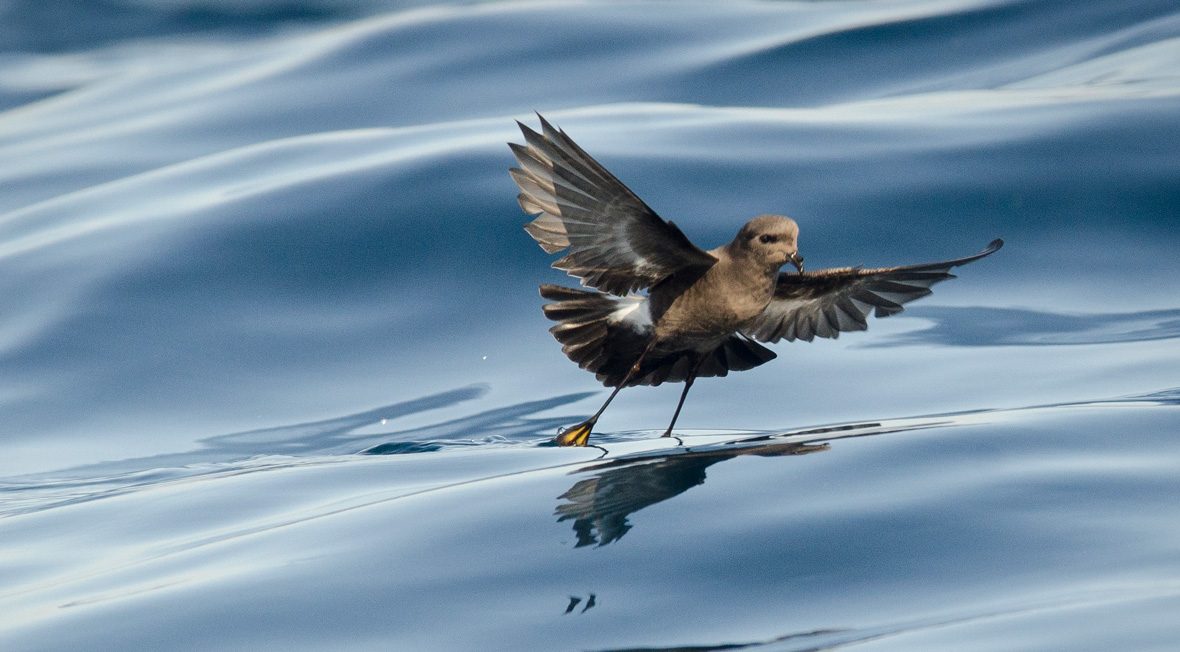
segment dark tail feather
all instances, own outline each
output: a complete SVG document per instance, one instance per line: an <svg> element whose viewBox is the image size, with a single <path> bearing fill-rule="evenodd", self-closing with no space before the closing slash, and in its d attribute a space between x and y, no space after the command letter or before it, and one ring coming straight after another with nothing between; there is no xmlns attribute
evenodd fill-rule
<svg viewBox="0 0 1180 652"><path fill-rule="evenodd" d="M598 292L543 284L539 290L542 297L553 302L543 305L544 313L549 319L560 322L549 330L561 344L563 352L580 367L594 373L607 386L616 386L621 383L650 340L650 330L637 329L630 323L609 319L620 307L620 303L631 300ZM641 384L638 379L632 379L629 385Z"/></svg>

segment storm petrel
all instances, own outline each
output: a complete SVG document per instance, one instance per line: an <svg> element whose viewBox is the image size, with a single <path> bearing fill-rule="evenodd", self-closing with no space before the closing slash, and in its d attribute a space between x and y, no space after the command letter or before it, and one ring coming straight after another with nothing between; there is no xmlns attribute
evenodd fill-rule
<svg viewBox="0 0 1180 652"><path fill-rule="evenodd" d="M744 225L731 242L707 251L697 248L674 223L661 218L627 187L558 128L540 116L540 133L518 122L526 144L508 143L520 166L509 171L521 191L517 198L524 212L536 217L524 228L548 254L569 249L553 266L580 280L588 290L541 284L544 315L558 323L550 329L566 356L613 390L594 416L559 433L555 442L564 446L585 446L599 417L623 387L683 381L684 388L664 436L670 436L694 380L754 368L777 356L759 343L837 337L840 332L865 330L870 312L880 318L900 312L903 304L930 294L932 284L954 277L949 270L992 254L1004 244L998 238L976 255L941 262L871 269L852 266L805 272L798 246L799 227L790 217L759 214ZM780 272L781 267L790 262L798 272Z"/></svg>

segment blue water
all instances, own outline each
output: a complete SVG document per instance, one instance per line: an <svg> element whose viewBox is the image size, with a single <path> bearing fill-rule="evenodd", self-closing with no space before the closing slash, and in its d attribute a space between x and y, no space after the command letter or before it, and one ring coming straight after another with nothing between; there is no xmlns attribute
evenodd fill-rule
<svg viewBox="0 0 1180 652"><path fill-rule="evenodd" d="M561 649L1174 650L1180 643L1180 86L1180 10L1173 1L585 2L387 3L115 0L0 4L0 649ZM809 268L918 262L968 255L999 235L1008 245L900 314L835 340L777 345L773 364L696 385L679 423L680 441L660 439L680 387L627 389L598 423L599 448L557 449L543 444L597 407L604 390L565 358L547 332L536 285L567 280L527 235L507 170L518 119L536 125L535 110L557 123L702 247L723 243L753 214L779 211L797 219Z"/></svg>

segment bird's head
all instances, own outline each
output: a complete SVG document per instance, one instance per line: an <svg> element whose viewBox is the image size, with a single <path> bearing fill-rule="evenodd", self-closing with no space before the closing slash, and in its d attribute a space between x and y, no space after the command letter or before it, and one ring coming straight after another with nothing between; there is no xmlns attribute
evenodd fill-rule
<svg viewBox="0 0 1180 652"><path fill-rule="evenodd" d="M778 267L790 262L802 273L803 269L803 259L798 250L798 226L794 220L784 216L764 214L753 218L741 229L734 243L741 251L770 266Z"/></svg>

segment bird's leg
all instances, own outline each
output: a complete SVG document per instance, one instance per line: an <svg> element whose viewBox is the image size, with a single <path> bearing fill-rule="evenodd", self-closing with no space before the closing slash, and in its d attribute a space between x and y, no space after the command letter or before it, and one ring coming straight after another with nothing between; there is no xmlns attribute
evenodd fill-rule
<svg viewBox="0 0 1180 652"><path fill-rule="evenodd" d="M654 346L656 341L654 337L637 359L623 379L613 390L601 407L588 419L576 425L562 431L555 437L555 443L560 446L586 446L592 430L598 419L622 388L626 386L630 381L640 370L643 361Z"/></svg>
<svg viewBox="0 0 1180 652"><path fill-rule="evenodd" d="M678 418L681 411L687 395L696 377L698 371L704 359L704 356L697 356L692 365L690 372L685 380L685 386L681 394L680 398L669 425L662 437L672 437L673 428Z"/></svg>

